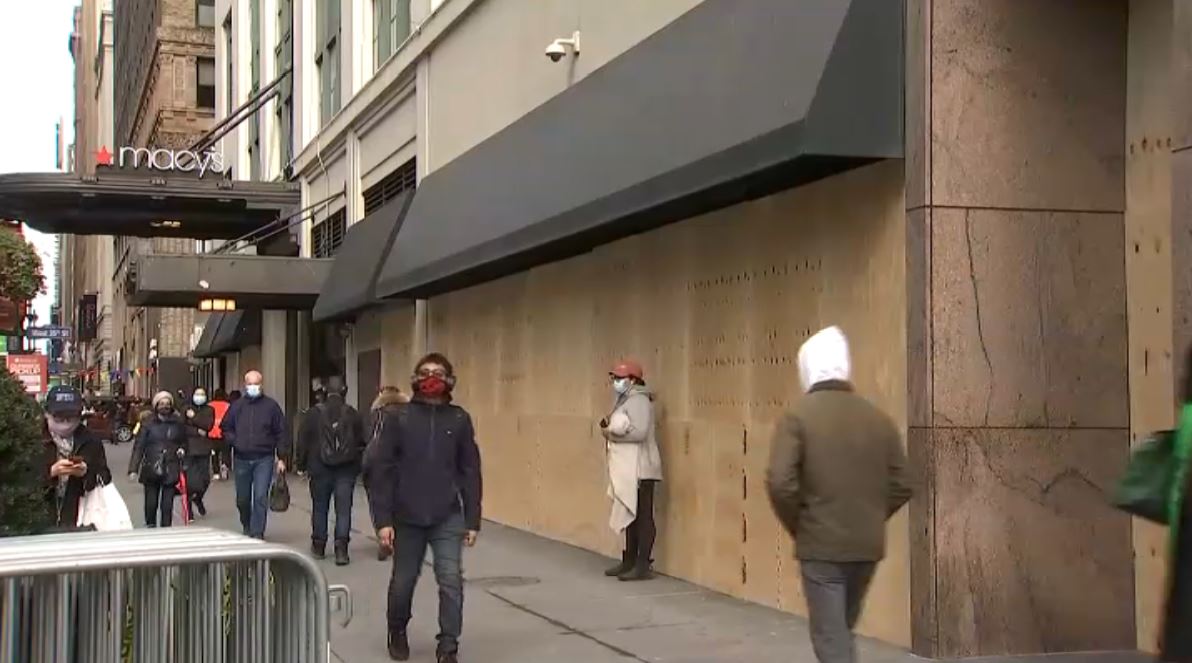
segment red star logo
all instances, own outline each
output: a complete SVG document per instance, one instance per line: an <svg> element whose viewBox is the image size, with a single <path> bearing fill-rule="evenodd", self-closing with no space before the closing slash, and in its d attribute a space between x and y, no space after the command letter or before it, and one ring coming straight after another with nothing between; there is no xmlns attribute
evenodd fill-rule
<svg viewBox="0 0 1192 663"><path fill-rule="evenodd" d="M96 161L97 165L112 165L113 161L113 156L104 145L96 154Z"/></svg>

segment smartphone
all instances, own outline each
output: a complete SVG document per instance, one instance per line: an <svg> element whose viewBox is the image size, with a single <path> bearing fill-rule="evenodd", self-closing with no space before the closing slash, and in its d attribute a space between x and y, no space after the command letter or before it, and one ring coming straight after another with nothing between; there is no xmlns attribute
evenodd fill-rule
<svg viewBox="0 0 1192 663"><path fill-rule="evenodd" d="M82 464L85 462L82 456L73 455L68 457L68 461L76 465Z"/></svg>

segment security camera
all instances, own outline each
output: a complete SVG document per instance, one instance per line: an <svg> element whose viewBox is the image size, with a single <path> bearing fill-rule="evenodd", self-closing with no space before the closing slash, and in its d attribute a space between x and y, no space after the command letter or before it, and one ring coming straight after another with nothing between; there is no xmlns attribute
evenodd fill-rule
<svg viewBox="0 0 1192 663"><path fill-rule="evenodd" d="M580 49L580 33L576 30L570 39L562 38L556 39L549 44L545 51L545 55L553 62L560 62L567 53L567 47L570 47L574 55L578 56Z"/></svg>
<svg viewBox="0 0 1192 663"><path fill-rule="evenodd" d="M560 42L560 40L556 40L546 47L545 55L553 62L559 62L567 53L566 49Z"/></svg>

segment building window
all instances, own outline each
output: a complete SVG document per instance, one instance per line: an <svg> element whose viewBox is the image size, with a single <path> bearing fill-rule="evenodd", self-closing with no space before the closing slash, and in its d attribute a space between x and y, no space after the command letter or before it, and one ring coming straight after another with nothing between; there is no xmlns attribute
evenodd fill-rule
<svg viewBox="0 0 1192 663"><path fill-rule="evenodd" d="M215 0L197 0L196 5L196 22L197 26L215 28Z"/></svg>
<svg viewBox="0 0 1192 663"><path fill-rule="evenodd" d="M364 212L366 216L381 208L385 203L406 191L413 190L417 184L416 159L411 159L391 173L378 183L365 190L363 195L364 201Z"/></svg>
<svg viewBox="0 0 1192 663"><path fill-rule="evenodd" d="M401 45L409 36L411 31L410 8L410 0L373 0L373 41L374 69L379 69L384 63Z"/></svg>
<svg viewBox="0 0 1192 663"><path fill-rule="evenodd" d="M278 151L283 174L293 157L293 76L292 72L293 60L293 9L292 0L278 0L277 25L278 40L275 50L278 74L291 70L291 74L280 83L279 100L277 107L278 143Z"/></svg>
<svg viewBox="0 0 1192 663"><path fill-rule="evenodd" d="M198 57L196 61L197 72L196 105L200 108L214 109L216 105L216 87L215 62L214 58Z"/></svg>
<svg viewBox="0 0 1192 663"><path fill-rule="evenodd" d="M225 19L222 26L224 33L225 61L225 117L230 117L234 109L234 104L235 96L233 84L233 64L235 57L233 50L232 31L232 17L230 12Z"/></svg>
<svg viewBox="0 0 1192 663"><path fill-rule="evenodd" d="M346 209L342 209L312 227L311 239L312 243L312 258L329 258L333 257L342 243L346 232Z"/></svg>
<svg viewBox="0 0 1192 663"><path fill-rule="evenodd" d="M318 5L316 53L315 60L320 82L320 124L325 125L340 108L341 87L340 82L341 67L340 50L341 23L340 18L340 0L319 0Z"/></svg>

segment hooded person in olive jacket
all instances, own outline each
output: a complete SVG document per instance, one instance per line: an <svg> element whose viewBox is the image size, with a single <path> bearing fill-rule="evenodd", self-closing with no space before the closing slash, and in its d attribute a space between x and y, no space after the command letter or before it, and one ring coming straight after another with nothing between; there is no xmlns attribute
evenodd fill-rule
<svg viewBox="0 0 1192 663"><path fill-rule="evenodd" d="M885 551L885 522L908 501L911 495L905 474L906 460L900 430L888 416L852 389L848 341L839 328L829 327L812 336L799 351L798 360L802 387L807 391L775 431L767 477L768 496L779 519L795 541L808 607L813 647L818 660L824 663L851 663L855 661L854 628L860 616L868 586Z"/></svg>

